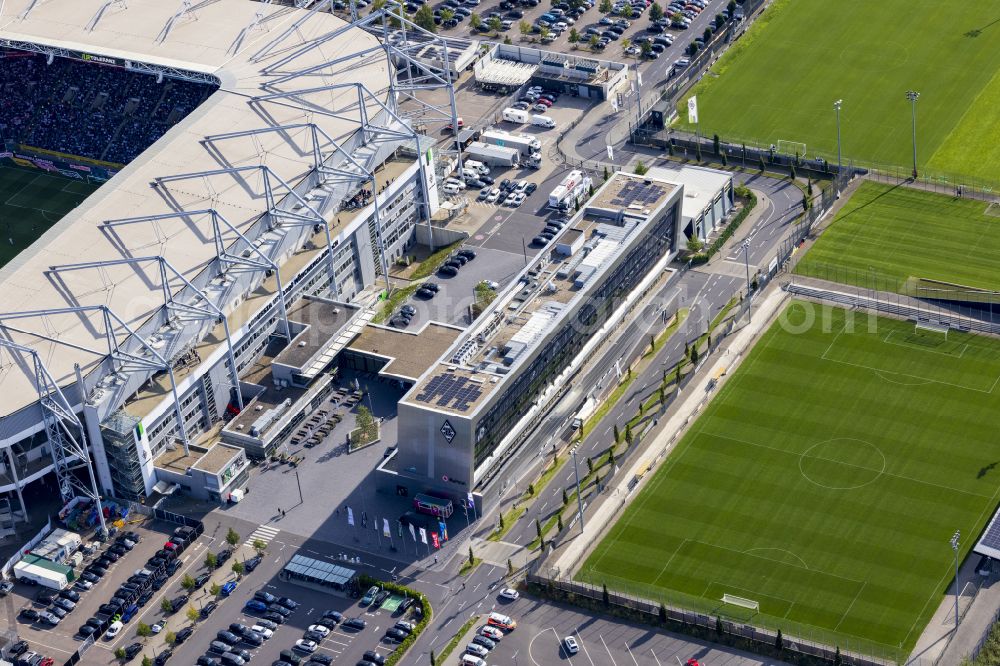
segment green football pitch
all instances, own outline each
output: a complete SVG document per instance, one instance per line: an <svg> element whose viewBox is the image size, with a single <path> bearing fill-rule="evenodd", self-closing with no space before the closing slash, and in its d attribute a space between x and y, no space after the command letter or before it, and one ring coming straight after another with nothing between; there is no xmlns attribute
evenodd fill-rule
<svg viewBox="0 0 1000 666"><path fill-rule="evenodd" d="M909 278L923 278L989 290L1000 290L1000 208L982 202L865 181L857 190L795 269L798 273L866 287L873 285L873 275L883 290L899 291Z"/></svg>
<svg viewBox="0 0 1000 666"><path fill-rule="evenodd" d="M1000 342L968 334L918 331L912 322L879 318L797 301L789 305L582 566L579 579L717 615L748 619L752 611L720 602L725 593L759 602L753 621L797 635L887 656L905 655L914 644L953 579L951 535L961 529L963 557L989 519L1000 495L1000 447L993 417L1000 406Z"/></svg>
<svg viewBox="0 0 1000 666"><path fill-rule="evenodd" d="M100 186L36 171L0 166L0 231L4 235L0 239L0 266L6 265L11 259L26 248L54 224L96 190Z"/></svg>
<svg viewBox="0 0 1000 666"><path fill-rule="evenodd" d="M755 141L764 146L783 140L805 143L808 156L820 154L836 161L836 120L833 101L843 99L841 115L843 153L846 158L906 166L912 164L911 109L905 94L910 88L920 93L917 109L918 163L935 171L1000 181L1000 17L995 4L986 2L939 2L932 0L778 0L690 92L698 97L700 128L703 135L719 134L723 139ZM686 97L679 106L681 119L686 122Z"/></svg>

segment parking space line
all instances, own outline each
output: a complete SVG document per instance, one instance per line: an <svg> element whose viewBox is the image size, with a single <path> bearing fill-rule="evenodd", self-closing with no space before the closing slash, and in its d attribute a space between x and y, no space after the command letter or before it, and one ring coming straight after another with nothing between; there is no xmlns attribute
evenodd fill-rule
<svg viewBox="0 0 1000 666"><path fill-rule="evenodd" d="M617 666L617 662L615 660L602 635L599 634L602 643L607 651L612 663L615 666Z"/></svg>
<svg viewBox="0 0 1000 666"><path fill-rule="evenodd" d="M585 643L582 638L577 628L574 632L576 634L578 641L591 665L591 666L595 666L593 660L589 654L589 650L587 650Z"/></svg>
<svg viewBox="0 0 1000 666"><path fill-rule="evenodd" d="M659 662L658 658L656 655L654 650L650 649L650 651L652 655L658 666L661 666L661 662Z"/></svg>
<svg viewBox="0 0 1000 666"><path fill-rule="evenodd" d="M626 649L636 666L639 666L637 661L633 653L632 652L626 641L625 645Z"/></svg>

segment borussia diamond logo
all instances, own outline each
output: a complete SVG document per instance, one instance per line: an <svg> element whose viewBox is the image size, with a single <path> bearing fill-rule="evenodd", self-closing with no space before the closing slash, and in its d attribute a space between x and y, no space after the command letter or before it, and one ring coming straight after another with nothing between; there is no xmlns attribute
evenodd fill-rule
<svg viewBox="0 0 1000 666"><path fill-rule="evenodd" d="M443 424L440 430L447 442L450 444L453 440L457 434L450 422L446 420Z"/></svg>

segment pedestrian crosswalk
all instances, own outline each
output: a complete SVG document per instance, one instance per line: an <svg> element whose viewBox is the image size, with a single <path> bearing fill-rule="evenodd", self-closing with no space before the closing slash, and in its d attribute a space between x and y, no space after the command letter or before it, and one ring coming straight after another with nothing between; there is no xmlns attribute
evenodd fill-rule
<svg viewBox="0 0 1000 666"><path fill-rule="evenodd" d="M253 547L253 543L258 540L259 540L267 544L276 537L280 530L276 528L262 524L252 533L251 533L243 545L250 547Z"/></svg>

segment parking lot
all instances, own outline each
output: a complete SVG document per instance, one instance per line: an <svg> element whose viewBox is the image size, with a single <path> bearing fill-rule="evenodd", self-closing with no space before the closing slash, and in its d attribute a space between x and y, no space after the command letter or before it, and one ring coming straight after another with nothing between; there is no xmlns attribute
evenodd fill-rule
<svg viewBox="0 0 1000 666"><path fill-rule="evenodd" d="M109 602L126 580L148 564L153 555L161 550L177 524L149 521L141 524L126 524L122 531L136 533L141 539L135 546L110 565L104 575L88 591L79 586L68 588L80 595L73 608L55 627L29 620L23 611L29 609L41 612L52 605L41 601L37 597L46 589L17 583L8 598L5 607L9 623L15 625L21 638L27 641L29 649L61 662L73 654L82 643L79 630L91 618L100 617L100 606ZM188 597L178 584L185 574L199 575L205 554L216 540L210 536L202 536L186 547L165 572L166 577L157 589L151 588L141 597L144 601L135 615L114 638L99 637L87 653L87 658L95 663L110 663L115 649L136 642L135 631L141 621L151 626L165 617L161 608L162 601ZM83 568L90 566L107 553L113 544L107 544L84 559ZM227 575L228 566L215 572L220 577ZM175 614L184 617L180 610Z"/></svg>
<svg viewBox="0 0 1000 666"><path fill-rule="evenodd" d="M722 651L707 643L701 644L688 637L681 638L647 627L598 618L569 607L522 597L515 601L505 601L495 593L492 606L470 632L460 641L454 657L449 663L457 663L459 654L486 622L489 610L508 615L518 623L515 630L505 635L490 652L486 660L490 663L532 664L536 666L554 666L558 664L579 664L587 666L661 666L687 664L690 658L705 666L758 666L781 663L750 655ZM578 651L572 655L566 650L564 639L571 635L577 643Z"/></svg>

